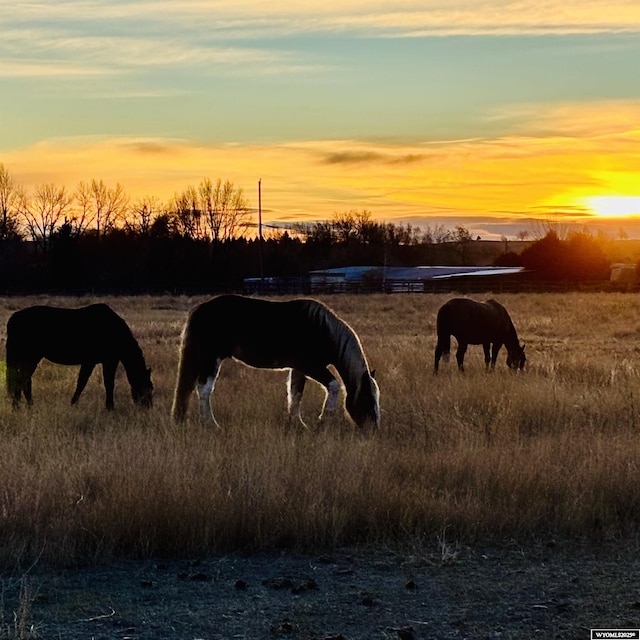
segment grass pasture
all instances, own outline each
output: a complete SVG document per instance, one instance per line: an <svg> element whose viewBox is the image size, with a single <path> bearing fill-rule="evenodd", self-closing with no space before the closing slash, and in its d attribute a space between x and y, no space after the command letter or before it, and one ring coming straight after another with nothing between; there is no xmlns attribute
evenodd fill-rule
<svg viewBox="0 0 640 640"><path fill-rule="evenodd" d="M381 387L382 429L369 438L360 437L345 419L335 419L315 431L284 430L285 372L256 371L228 361L223 367L214 398L216 415L224 430L218 434L197 423L194 401L190 421L181 427L169 419L181 328L187 312L199 299L183 297L102 298L127 320L153 369L154 407L148 413L133 406L121 367L116 380L116 410L106 413L100 372L96 369L77 407L69 407L78 368L42 363L34 377L34 406L13 412L4 391L0 405L0 563L7 567L24 566L38 559L61 564L90 561L115 555L133 556L202 554L214 551L282 548L315 549L353 543L413 544L437 539L468 540L538 536L620 537L638 534L640 519L640 298L632 294L517 294L496 296L508 309L527 348L528 362L524 375L507 372L503 350L494 374L485 373L481 347L468 348L465 375L458 374L453 356L436 377L432 374L436 310L450 295L339 296L321 298L356 329ZM11 311L40 302L74 306L96 301L90 298L45 300L41 297L0 299L2 335ZM321 403L320 389L310 383L302 407L310 422Z"/></svg>

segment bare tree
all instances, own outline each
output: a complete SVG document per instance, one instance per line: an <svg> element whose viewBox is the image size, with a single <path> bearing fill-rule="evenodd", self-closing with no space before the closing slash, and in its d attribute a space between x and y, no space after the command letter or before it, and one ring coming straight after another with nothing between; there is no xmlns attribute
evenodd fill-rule
<svg viewBox="0 0 640 640"><path fill-rule="evenodd" d="M75 197L80 207L79 214L73 221L75 230L80 233L95 225L98 237L102 237L114 228L118 221L126 218L129 199L120 183L117 183L115 187L107 187L101 179L98 183L95 179L89 184L82 181L78 186Z"/></svg>
<svg viewBox="0 0 640 640"><path fill-rule="evenodd" d="M72 202L72 197L68 195L65 187L57 188L53 183L37 186L33 197L29 198L22 190L19 195L19 212L30 235L35 244L45 254L49 252L52 238L56 230L65 220L65 214L68 210Z"/></svg>
<svg viewBox="0 0 640 640"><path fill-rule="evenodd" d="M348 242L353 239L363 243L373 242L381 237L383 228L372 220L372 211L364 209L359 211L354 209L346 212L334 214L333 223L338 242Z"/></svg>
<svg viewBox="0 0 640 640"><path fill-rule="evenodd" d="M198 191L199 203L207 225L210 238L214 242L231 240L241 235L248 228L250 221L250 213L247 201L241 188L237 188L228 180L223 183L219 178L214 186L210 179L205 179L200 184Z"/></svg>
<svg viewBox="0 0 640 640"><path fill-rule="evenodd" d="M180 193L176 193L169 205L169 212L179 235L194 239L202 237L202 230L201 211L199 207L198 191L191 186Z"/></svg>
<svg viewBox="0 0 640 640"><path fill-rule="evenodd" d="M461 258L462 264L466 264L468 256L468 249L473 239L469 230L463 225L456 225L455 230L452 236L453 242L455 243L456 249Z"/></svg>
<svg viewBox="0 0 640 640"><path fill-rule="evenodd" d="M561 216L556 216L554 217L548 217L544 219L538 219L533 222L532 231L532 236L535 240L539 240L545 237L552 232L561 240L566 240L569 235L572 225L562 220Z"/></svg>
<svg viewBox="0 0 640 640"><path fill-rule="evenodd" d="M71 224L73 235L81 235L93 225L95 218L95 212L92 203L91 185L85 182L80 182L77 187L75 194L75 199L78 206L76 215L72 216L69 222Z"/></svg>
<svg viewBox="0 0 640 640"><path fill-rule="evenodd" d="M427 244L442 244L451 241L454 234L442 224L439 224L432 228L429 224L426 228L423 235L423 242Z"/></svg>
<svg viewBox="0 0 640 640"><path fill-rule="evenodd" d="M162 212L163 208L159 199L154 196L145 196L134 203L129 213L129 217L125 221L125 227L130 231L138 235L145 236L149 234L154 221Z"/></svg>
<svg viewBox="0 0 640 640"><path fill-rule="evenodd" d="M12 177L2 163L0 163L0 240L19 237L18 209L19 197L20 191L16 185Z"/></svg>
<svg viewBox="0 0 640 640"><path fill-rule="evenodd" d="M347 212L335 213L333 217L333 226L337 241L341 243L346 243L355 238L357 234L357 225L356 212L352 210Z"/></svg>

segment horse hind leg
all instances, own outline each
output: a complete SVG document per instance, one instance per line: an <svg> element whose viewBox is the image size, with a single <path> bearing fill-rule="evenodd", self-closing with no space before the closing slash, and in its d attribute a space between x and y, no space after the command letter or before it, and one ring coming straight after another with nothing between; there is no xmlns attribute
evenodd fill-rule
<svg viewBox="0 0 640 640"><path fill-rule="evenodd" d="M198 378L196 369L191 362L187 362L187 358L183 355L180 360L171 412L173 420L177 422L181 422L185 419L191 395L196 387L196 383Z"/></svg>
<svg viewBox="0 0 640 640"><path fill-rule="evenodd" d="M11 399L13 408L18 409L20 401L23 394L28 405L32 405L32 376L36 369L38 362L19 365L7 364L6 379L7 389Z"/></svg>
<svg viewBox="0 0 640 640"><path fill-rule="evenodd" d="M439 336L438 338L437 345L435 350L434 363L434 373L438 374L439 367L439 363L441 358L446 362L448 362L450 354L450 336Z"/></svg>
<svg viewBox="0 0 640 640"><path fill-rule="evenodd" d="M215 417L211 405L211 400L221 363L221 359L217 358L213 369L207 374L199 376L196 384L196 388L200 407L200 413L202 420L208 422L218 429L221 428Z"/></svg>
<svg viewBox="0 0 640 640"><path fill-rule="evenodd" d="M467 344L463 343L459 343L456 353L456 357L458 368L460 372L464 372L464 359L466 352L467 348Z"/></svg>
<svg viewBox="0 0 640 640"><path fill-rule="evenodd" d="M296 369L291 369L287 381L287 410L288 414L287 425L291 425L292 420L297 419L304 428L308 428L308 426L304 421L301 414L301 403L302 397L306 383L306 375L302 372Z"/></svg>
<svg viewBox="0 0 640 640"><path fill-rule="evenodd" d="M6 386L8 394L11 400L13 409L18 409L23 390L23 383L21 373L19 368L11 365L7 365L6 374Z"/></svg>

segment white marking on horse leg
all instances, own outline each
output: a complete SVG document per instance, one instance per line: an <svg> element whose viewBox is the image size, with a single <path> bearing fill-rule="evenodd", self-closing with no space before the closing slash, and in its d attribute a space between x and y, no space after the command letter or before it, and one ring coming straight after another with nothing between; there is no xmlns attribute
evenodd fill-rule
<svg viewBox="0 0 640 640"><path fill-rule="evenodd" d="M211 406L211 397L215 384L216 376L209 376L204 384L198 383L196 387L200 406L200 413L202 420L211 422L215 427L220 428L220 427L215 418Z"/></svg>
<svg viewBox="0 0 640 640"><path fill-rule="evenodd" d="M290 397L289 412L289 420L297 419L302 426L306 428L308 425L304 421L302 417L301 409L301 405L302 393L296 392Z"/></svg>
<svg viewBox="0 0 640 640"><path fill-rule="evenodd" d="M340 390L340 385L337 380L333 380L329 386L327 399L326 404L326 410L333 411L336 409Z"/></svg>
<svg viewBox="0 0 640 640"><path fill-rule="evenodd" d="M327 394L320 414L319 419L323 418L325 412L334 413L337 407L340 388L340 384L335 378L327 385Z"/></svg>
<svg viewBox="0 0 640 640"><path fill-rule="evenodd" d="M290 422L293 418L297 418L302 425L306 428L308 428L302 417L301 412L301 401L306 381L306 376L300 372L292 369L289 373L287 388L288 416Z"/></svg>

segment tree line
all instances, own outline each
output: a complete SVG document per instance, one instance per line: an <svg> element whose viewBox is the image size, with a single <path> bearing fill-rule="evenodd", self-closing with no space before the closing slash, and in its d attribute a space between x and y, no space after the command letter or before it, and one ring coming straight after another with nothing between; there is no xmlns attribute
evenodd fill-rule
<svg viewBox="0 0 640 640"><path fill-rule="evenodd" d="M73 192L53 184L40 184L30 193L16 183L4 165L0 164L0 293L39 291L94 292L211 291L241 288L244 277L302 277L311 270L353 265L404 266L431 264L469 265L486 263L486 256L467 228L459 224L452 229L439 225L422 227L374 220L369 210L353 210L334 214L331 220L294 224L286 228L256 230L255 214L242 190L228 180L204 178L197 186L189 186L164 203L153 195L132 201L120 184L108 185L101 180L79 183ZM608 263L601 242L584 231L562 239L552 230L519 255L504 251L495 264L524 266L543 279L607 279Z"/></svg>

